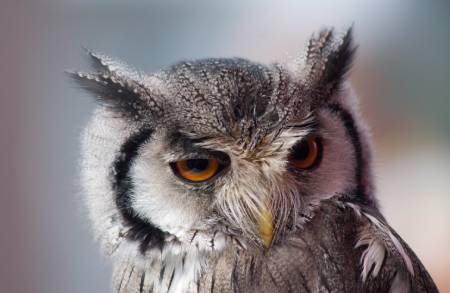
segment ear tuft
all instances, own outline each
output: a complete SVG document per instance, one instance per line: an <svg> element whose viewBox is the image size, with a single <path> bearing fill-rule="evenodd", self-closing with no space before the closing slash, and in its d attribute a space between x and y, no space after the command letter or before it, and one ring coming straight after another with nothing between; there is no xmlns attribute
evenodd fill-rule
<svg viewBox="0 0 450 293"><path fill-rule="evenodd" d="M144 89L133 82L125 80L110 74L71 72L66 73L82 88L94 96L98 102L100 104L124 116L129 116L137 118L140 115L144 113L141 110L148 108L142 98L148 95Z"/></svg>
<svg viewBox="0 0 450 293"><path fill-rule="evenodd" d="M105 55L97 53L86 49L92 65L96 72L92 73L74 72L66 72L81 88L93 95L100 104L111 109L121 116L130 117L138 120L150 114L161 110L142 82L142 78L140 74L130 68L122 62L113 59Z"/></svg>
<svg viewBox="0 0 450 293"><path fill-rule="evenodd" d="M306 79L304 82L309 89L315 93L321 95L321 99L326 99L335 94L342 84L350 68L356 51L356 47L353 43L353 30L351 26L341 38L335 38L333 29L325 29L321 31L317 37L313 36L310 40L307 48L306 57Z"/></svg>
<svg viewBox="0 0 450 293"><path fill-rule="evenodd" d="M356 50L356 46L354 46L353 41L352 28L349 28L345 34L337 45L336 49L332 50L327 59L325 66L325 71L323 75L323 83L328 85L333 92L342 82L345 78L352 64Z"/></svg>

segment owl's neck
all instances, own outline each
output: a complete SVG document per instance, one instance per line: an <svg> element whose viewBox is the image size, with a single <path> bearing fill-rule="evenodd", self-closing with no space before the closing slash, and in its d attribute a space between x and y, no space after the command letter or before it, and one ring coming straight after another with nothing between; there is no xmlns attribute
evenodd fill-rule
<svg viewBox="0 0 450 293"><path fill-rule="evenodd" d="M213 255L217 255L227 247L236 247L240 250L240 245L245 245L243 241L219 231L202 231L196 230L177 237L171 235L166 238L161 249L154 248L143 253L139 252L139 247L138 243L129 243L118 249L117 253L117 257L114 261L113 288L114 292L197 292L198 283L202 270L206 265L207 260Z"/></svg>
<svg viewBox="0 0 450 293"><path fill-rule="evenodd" d="M196 282L206 259L206 254L199 254L187 253L179 255L169 254L163 257L156 257L146 260L136 258L132 259L126 259L115 263L113 277L113 292L182 292L186 292L187 287L189 292L196 292Z"/></svg>

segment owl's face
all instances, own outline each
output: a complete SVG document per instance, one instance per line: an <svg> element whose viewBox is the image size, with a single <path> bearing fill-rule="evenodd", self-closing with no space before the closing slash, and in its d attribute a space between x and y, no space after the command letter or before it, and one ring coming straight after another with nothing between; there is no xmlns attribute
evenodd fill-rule
<svg viewBox="0 0 450 293"><path fill-rule="evenodd" d="M79 83L97 96L100 104L85 132L83 140L83 185L88 196L88 204L97 234L111 252L126 242L144 254L156 250L162 250L168 245L182 249L192 246L199 250L217 249L231 243L269 248L307 220L309 207L320 200L342 192L368 202L373 201L369 169L369 145L363 131L364 126L355 112L355 103L350 90L342 83L354 50L349 31L341 40L335 41L331 31L323 31L315 38L311 39L304 63L295 69L277 64L267 66L240 59L209 59L179 63L163 71L148 75L135 72L124 65L101 55L91 53L96 74L73 74Z"/></svg>

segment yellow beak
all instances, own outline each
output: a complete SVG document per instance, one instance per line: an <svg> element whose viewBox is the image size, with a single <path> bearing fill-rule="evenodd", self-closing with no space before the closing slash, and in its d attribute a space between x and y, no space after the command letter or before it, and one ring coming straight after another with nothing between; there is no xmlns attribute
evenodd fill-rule
<svg viewBox="0 0 450 293"><path fill-rule="evenodd" d="M273 237L273 216L271 212L271 211L266 208L264 208L261 212L261 214L258 225L259 227L259 231L263 244L265 248L269 248L271 244Z"/></svg>

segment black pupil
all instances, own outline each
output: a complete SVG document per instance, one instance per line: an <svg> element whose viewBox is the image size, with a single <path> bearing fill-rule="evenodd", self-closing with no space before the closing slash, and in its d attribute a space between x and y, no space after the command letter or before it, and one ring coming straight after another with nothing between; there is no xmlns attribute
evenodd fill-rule
<svg viewBox="0 0 450 293"><path fill-rule="evenodd" d="M186 165L190 171L194 172L195 173L199 173L204 171L208 168L209 164L209 160L205 159L189 159L191 160L187 160Z"/></svg>
<svg viewBox="0 0 450 293"><path fill-rule="evenodd" d="M303 141L301 142L296 144L293 148L292 158L295 160L299 161L303 161L307 159L310 151L309 146L307 141Z"/></svg>

